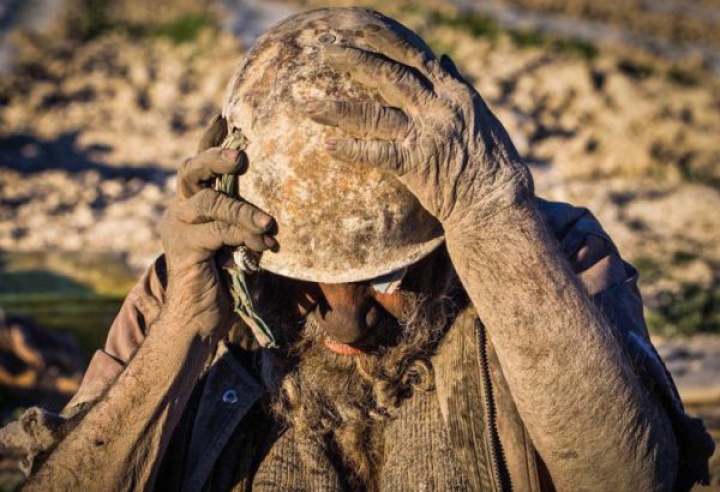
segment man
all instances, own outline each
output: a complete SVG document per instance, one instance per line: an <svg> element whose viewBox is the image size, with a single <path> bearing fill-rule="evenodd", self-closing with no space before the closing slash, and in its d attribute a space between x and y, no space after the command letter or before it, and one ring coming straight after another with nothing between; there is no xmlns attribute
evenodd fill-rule
<svg viewBox="0 0 720 492"><path fill-rule="evenodd" d="M623 263L609 238L587 211L535 198L531 177L499 122L446 56L438 60L417 36L381 14L359 9L328 9L296 15L267 32L248 55L230 87L224 115L206 131L198 157L188 160L180 171L177 195L160 228L165 254L132 291L110 331L106 348L95 355L80 391L59 421L35 410L20 420L25 432L46 438L34 448L39 458L26 490L529 490L687 490L704 475L713 446L700 422L685 416L670 378L648 340L632 267ZM244 172L238 187L242 200L211 189L218 176ZM238 248L231 300L223 271L223 246ZM233 304L244 323L231 321Z"/></svg>

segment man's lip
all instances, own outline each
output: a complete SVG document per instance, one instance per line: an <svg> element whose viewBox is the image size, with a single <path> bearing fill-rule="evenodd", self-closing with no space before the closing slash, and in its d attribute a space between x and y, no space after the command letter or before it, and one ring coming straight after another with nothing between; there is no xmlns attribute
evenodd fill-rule
<svg viewBox="0 0 720 492"><path fill-rule="evenodd" d="M340 355L344 355L348 356L353 355L358 355L365 354L365 351L357 347L347 344L336 341L329 338L325 338L324 343L325 347L332 352Z"/></svg>

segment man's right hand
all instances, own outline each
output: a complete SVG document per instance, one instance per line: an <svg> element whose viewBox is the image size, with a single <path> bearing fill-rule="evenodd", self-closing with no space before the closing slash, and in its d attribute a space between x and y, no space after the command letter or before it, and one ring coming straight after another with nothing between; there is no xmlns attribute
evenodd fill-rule
<svg viewBox="0 0 720 492"><path fill-rule="evenodd" d="M224 246L245 246L254 251L260 252L277 247L277 242L271 234L273 218L246 202L214 190L212 186L219 175L233 173L241 173L247 168L247 158L243 151L219 148L226 133L226 121L218 115L204 133L197 156L185 160L178 174L177 193L160 224L160 233L167 261L168 273L167 305L173 316L193 321L192 325L203 336L217 335L222 336L229 323L230 305L227 290L215 260L215 253Z"/></svg>

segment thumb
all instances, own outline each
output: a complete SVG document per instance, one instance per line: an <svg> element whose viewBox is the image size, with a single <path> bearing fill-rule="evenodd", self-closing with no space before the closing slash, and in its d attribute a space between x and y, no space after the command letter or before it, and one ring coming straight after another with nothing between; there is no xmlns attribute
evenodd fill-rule
<svg viewBox="0 0 720 492"><path fill-rule="evenodd" d="M227 122L221 114L217 114L211 121L206 128L198 144L198 153L201 153L210 148L220 146L227 135L228 131L227 126Z"/></svg>

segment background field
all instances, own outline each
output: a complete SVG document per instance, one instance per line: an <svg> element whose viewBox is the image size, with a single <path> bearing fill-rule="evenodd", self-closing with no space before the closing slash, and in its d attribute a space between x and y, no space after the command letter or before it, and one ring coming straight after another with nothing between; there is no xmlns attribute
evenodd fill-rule
<svg viewBox="0 0 720 492"><path fill-rule="evenodd" d="M102 339L123 297L136 277L160 251L156 226L175 187L175 169L184 157L192 154L203 125L219 110L226 82L249 43L268 26L292 12L321 5L371 5L416 29L438 53L449 53L507 127L517 146L533 169L539 195L591 208L617 243L623 256L638 267L650 328L692 411L703 416L720 439L720 82L720 0L560 0L300 2L181 0L146 3L139 0L19 0L0 3L0 301L8 319L0 330L0 389L3 393L2 418L8 419L16 408L39 402L57 406L75 389L85 360ZM29 319L73 337L47 340ZM720 487L720 473L714 473L714 483Z"/></svg>

